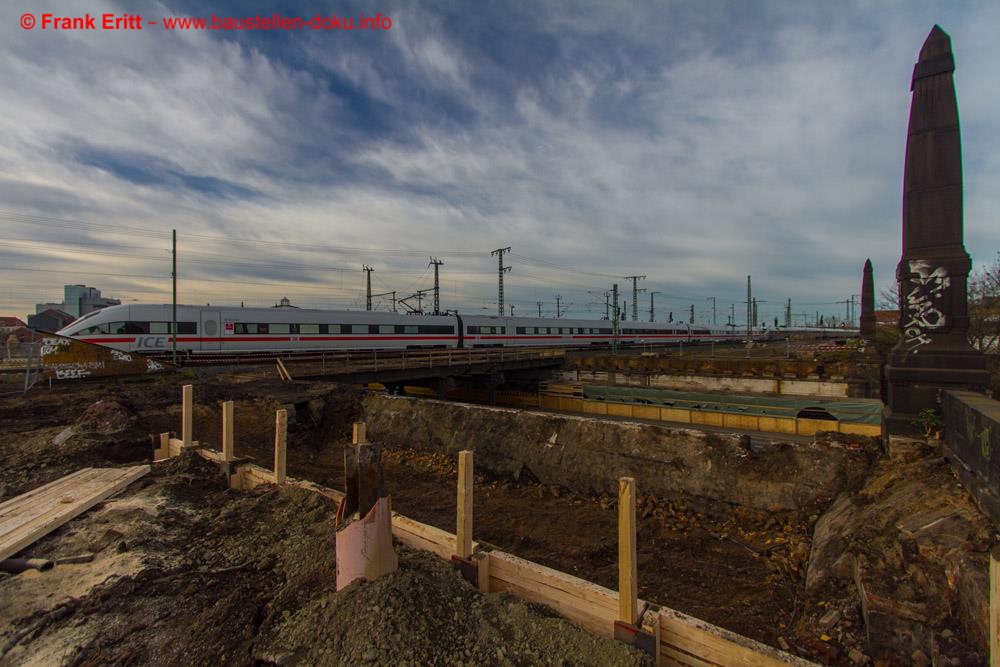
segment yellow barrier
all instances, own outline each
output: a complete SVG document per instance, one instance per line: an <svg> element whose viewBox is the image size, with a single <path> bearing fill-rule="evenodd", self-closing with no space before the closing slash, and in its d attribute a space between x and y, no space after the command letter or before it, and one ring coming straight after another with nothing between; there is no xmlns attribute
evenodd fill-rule
<svg viewBox="0 0 1000 667"><path fill-rule="evenodd" d="M813 419L754 415L715 411L694 410L674 407L661 407L643 404L621 403L542 394L537 405L541 408L598 415L728 428L746 431L757 431L809 436L824 430L862 436L881 436L881 426L877 425Z"/></svg>

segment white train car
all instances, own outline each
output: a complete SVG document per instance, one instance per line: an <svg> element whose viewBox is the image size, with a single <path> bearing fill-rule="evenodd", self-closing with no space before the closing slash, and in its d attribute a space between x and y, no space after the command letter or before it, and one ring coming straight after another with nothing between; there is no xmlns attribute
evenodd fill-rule
<svg viewBox="0 0 1000 667"><path fill-rule="evenodd" d="M179 306L177 310L177 350L189 353L258 352L282 351L299 352L330 350L433 348L458 347L459 323L454 316L403 316L392 313L360 311L335 311L292 308L240 308ZM172 347L171 326L173 308L169 305L119 305L96 311L74 322L58 333L126 351L153 353L170 351Z"/></svg>
<svg viewBox="0 0 1000 667"><path fill-rule="evenodd" d="M271 352L311 352L329 350L502 347L610 345L613 338L612 323L607 320L524 318L471 315L418 316L384 312L315 310L290 307L260 308L177 306L177 350L189 354ZM60 334L130 352L167 353L172 349L172 306L166 305L118 305L91 313L61 330ZM618 344L638 345L740 341L742 333L717 329L693 327L682 323L652 323L621 321Z"/></svg>

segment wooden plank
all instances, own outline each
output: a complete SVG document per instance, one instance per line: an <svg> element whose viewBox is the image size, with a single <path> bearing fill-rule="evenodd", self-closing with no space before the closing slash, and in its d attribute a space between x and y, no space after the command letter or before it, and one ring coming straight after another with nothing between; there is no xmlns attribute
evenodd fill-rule
<svg viewBox="0 0 1000 667"><path fill-rule="evenodd" d="M193 385L188 384L183 386L182 391L182 440L184 448L192 446L193 440Z"/></svg>
<svg viewBox="0 0 1000 667"><path fill-rule="evenodd" d="M367 442L366 431L366 422L353 422L353 428L352 441L354 445Z"/></svg>
<svg viewBox="0 0 1000 667"><path fill-rule="evenodd" d="M635 480L630 477L619 478L618 505L618 526L619 608L618 619L630 625L636 625L638 617L636 525L635 518L636 497Z"/></svg>
<svg viewBox="0 0 1000 667"><path fill-rule="evenodd" d="M286 475L287 422L287 409L278 409L276 413L275 440L274 469L274 483L279 485L284 484Z"/></svg>
<svg viewBox="0 0 1000 667"><path fill-rule="evenodd" d="M473 469L473 451L464 450L459 452L458 467L457 498L457 518L455 548L455 554L464 559L469 559L472 554L473 506L473 488L474 484Z"/></svg>
<svg viewBox="0 0 1000 667"><path fill-rule="evenodd" d="M102 469L86 468L83 475L75 476L69 483L52 486L46 493L26 499L19 497L7 502L0 516L2 523L0 530L0 540L24 526L45 516L60 511L69 502L80 496L85 495L91 490L102 486L104 478Z"/></svg>
<svg viewBox="0 0 1000 667"><path fill-rule="evenodd" d="M8 511L23 504L27 504L32 499L41 495L44 495L63 485L71 484L77 479L85 475L91 474L94 468L83 468L63 477L13 498L7 500L0 504L0 519L2 519Z"/></svg>
<svg viewBox="0 0 1000 667"><path fill-rule="evenodd" d="M400 542L409 547L429 551L446 560L450 560L454 550L454 535L444 530L418 522L393 512L393 534Z"/></svg>
<svg viewBox="0 0 1000 667"><path fill-rule="evenodd" d="M234 459L234 401L225 401L222 406L222 450L223 460L228 462Z"/></svg>
<svg viewBox="0 0 1000 667"><path fill-rule="evenodd" d="M149 464L125 469L105 469L107 479L104 483L86 488L86 493L76 497L75 502L61 504L54 513L47 513L26 524L20 525L17 530L9 533L0 525L0 560L10 557L70 520L123 489L131 483L149 472Z"/></svg>
<svg viewBox="0 0 1000 667"><path fill-rule="evenodd" d="M557 589L541 589L523 582L516 583L490 575L490 593L507 592L525 601L549 607L571 622L598 636L611 639L613 634L614 613L582 605L564 595L560 595Z"/></svg>
<svg viewBox="0 0 1000 667"><path fill-rule="evenodd" d="M990 667L1000 667L1000 545L995 545L990 552L989 577L990 588L989 593L989 661Z"/></svg>
<svg viewBox="0 0 1000 667"><path fill-rule="evenodd" d="M796 667L808 667L815 664L803 659L674 610L661 609L660 616L661 652L679 651L698 658L703 662L684 663L698 665L706 664L727 667L777 667L783 665L792 665Z"/></svg>
<svg viewBox="0 0 1000 667"><path fill-rule="evenodd" d="M602 637L612 638L614 621L617 615L618 597L616 592L566 574L503 552L490 551L490 592L507 591L526 601L547 605L569 620Z"/></svg>

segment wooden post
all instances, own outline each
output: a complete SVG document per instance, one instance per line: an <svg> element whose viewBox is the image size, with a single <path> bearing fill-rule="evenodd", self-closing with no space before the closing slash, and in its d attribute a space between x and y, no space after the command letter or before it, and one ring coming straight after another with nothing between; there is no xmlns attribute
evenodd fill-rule
<svg viewBox="0 0 1000 667"><path fill-rule="evenodd" d="M193 385L188 384L183 386L182 391L182 446L185 448L192 446L193 438Z"/></svg>
<svg viewBox="0 0 1000 667"><path fill-rule="evenodd" d="M990 583L989 606L989 667L1000 667L1000 545L995 545L990 551L989 579Z"/></svg>
<svg viewBox="0 0 1000 667"><path fill-rule="evenodd" d="M233 401L225 401L222 406L222 444L223 460L227 462L234 460L234 405Z"/></svg>
<svg viewBox="0 0 1000 667"><path fill-rule="evenodd" d="M618 507L619 575L619 620L634 626L638 620L637 569L637 554L635 518L636 514L636 495L634 478L624 477L619 479Z"/></svg>
<svg viewBox="0 0 1000 667"><path fill-rule="evenodd" d="M355 422L353 425L353 443L355 445L366 442L366 422Z"/></svg>
<svg viewBox="0 0 1000 667"><path fill-rule="evenodd" d="M458 467L457 500L457 524L455 554L464 560L468 560L472 554L473 499L474 480L473 473L473 451L464 450L459 452Z"/></svg>
<svg viewBox="0 0 1000 667"><path fill-rule="evenodd" d="M284 484L286 476L286 457L287 435L287 410L283 409L279 409L276 413L275 444L274 473L274 480L275 484L280 485Z"/></svg>
<svg viewBox="0 0 1000 667"><path fill-rule="evenodd" d="M159 448L154 451L154 461L161 461L170 458L170 447L169 443L170 439L170 432L165 433L161 433L159 437Z"/></svg>

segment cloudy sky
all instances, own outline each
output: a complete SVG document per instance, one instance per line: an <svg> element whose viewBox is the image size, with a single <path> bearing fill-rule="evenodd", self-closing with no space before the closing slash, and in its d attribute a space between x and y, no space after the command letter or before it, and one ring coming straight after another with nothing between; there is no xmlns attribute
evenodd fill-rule
<svg viewBox="0 0 1000 667"><path fill-rule="evenodd" d="M0 14L0 314L25 315L37 301L60 300L63 283L87 283L127 302L169 302L170 229L178 229L181 302L271 305L285 294L301 306L364 308L364 264L375 266L372 291L406 295L432 286L431 255L442 259L442 306L470 312L496 312L496 263L489 251L510 245L505 299L519 314L554 313L557 293L572 316L602 316L605 291L616 281L630 303L624 275L643 274L656 295L658 320L694 307L700 321L711 318L713 296L723 324L733 302L739 320L749 273L764 317L780 316L789 297L795 313L844 313L842 301L859 292L862 263L871 256L880 288L889 283L899 257L901 184L911 71L921 44L935 22L953 36L964 148L966 244L977 263L992 260L1000 246L999 2L878 2L481 2L125 3L89 0L73 3L6 2ZM279 11L288 17L388 15L391 29L374 31L167 31L163 18L262 15ZM40 27L43 13L63 15L138 13L159 23L139 31L58 32ZM20 27L26 11L38 18L34 30ZM639 299L647 319L649 295Z"/></svg>

